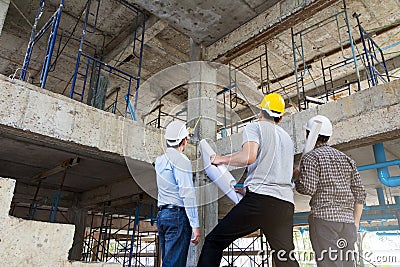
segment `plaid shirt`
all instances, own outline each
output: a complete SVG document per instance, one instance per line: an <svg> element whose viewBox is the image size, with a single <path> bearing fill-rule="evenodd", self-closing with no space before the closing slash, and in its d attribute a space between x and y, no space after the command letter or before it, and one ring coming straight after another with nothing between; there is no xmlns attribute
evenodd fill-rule
<svg viewBox="0 0 400 267"><path fill-rule="evenodd" d="M315 149L304 155L300 162L300 176L295 182L297 191L302 194L309 195L312 197L310 201L311 214L315 217L329 221L349 223L354 223L354 219L353 212L355 203L363 204L365 202L366 194L358 171L357 171L355 162L345 154L325 144L315 146Z"/></svg>

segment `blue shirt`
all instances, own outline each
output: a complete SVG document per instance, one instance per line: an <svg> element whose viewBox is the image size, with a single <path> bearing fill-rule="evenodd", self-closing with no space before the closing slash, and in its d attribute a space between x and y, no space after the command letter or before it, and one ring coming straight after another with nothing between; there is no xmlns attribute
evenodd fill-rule
<svg viewBox="0 0 400 267"><path fill-rule="evenodd" d="M199 224L195 190L193 184L192 166L190 160L183 154L174 148L167 148L166 153L157 158L155 164L155 168L157 176L158 196L158 207L165 205L170 204L182 207L185 207L186 213L192 228L198 228Z"/></svg>

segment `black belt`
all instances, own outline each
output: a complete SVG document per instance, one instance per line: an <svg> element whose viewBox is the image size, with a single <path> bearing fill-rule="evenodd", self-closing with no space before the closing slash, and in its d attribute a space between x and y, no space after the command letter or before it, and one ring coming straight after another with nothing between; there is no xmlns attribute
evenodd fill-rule
<svg viewBox="0 0 400 267"><path fill-rule="evenodd" d="M168 205L163 205L159 207L159 209L160 211L166 209L178 209L178 210L182 209L183 211L184 207L182 207L170 204L166 204Z"/></svg>

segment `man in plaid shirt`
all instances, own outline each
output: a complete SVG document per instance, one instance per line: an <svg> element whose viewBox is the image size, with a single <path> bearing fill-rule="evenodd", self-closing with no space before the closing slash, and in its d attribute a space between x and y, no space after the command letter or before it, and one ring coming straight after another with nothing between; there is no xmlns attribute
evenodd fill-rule
<svg viewBox="0 0 400 267"><path fill-rule="evenodd" d="M366 194L356 167L356 163L350 157L326 144L332 134L332 125L328 118L318 115L309 120L306 126L306 137L308 138L312 124L316 121L322 122L318 138L314 149L303 156L300 162L299 169L294 169L294 174L296 189L299 193L311 196L310 204L311 208L309 219L309 227L311 243L315 252L316 260L318 266L354 266L354 257L348 251L353 250L356 239L364 201L365 203Z"/></svg>

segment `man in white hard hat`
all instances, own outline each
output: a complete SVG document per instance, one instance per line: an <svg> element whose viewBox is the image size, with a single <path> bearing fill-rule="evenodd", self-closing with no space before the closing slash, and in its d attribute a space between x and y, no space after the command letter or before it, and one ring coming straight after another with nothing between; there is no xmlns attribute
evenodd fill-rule
<svg viewBox="0 0 400 267"><path fill-rule="evenodd" d="M252 233L260 228L265 235L273 251L272 256L276 266L298 266L294 253L293 234L293 221L294 203L292 186L291 182L294 157L294 147L290 136L278 125L284 113L285 106L284 99L279 94L273 93L265 96L258 106L260 108L259 121L246 125L243 131L242 149L237 153L225 156L217 155L211 158L212 163L216 165L223 164L248 168L248 174L244 184L247 191L242 199L218 224L207 236L198 263L198 267L219 267L224 249L235 240Z"/></svg>
<svg viewBox="0 0 400 267"><path fill-rule="evenodd" d="M156 158L155 167L157 176L158 196L158 203L159 211L157 217L157 225L162 255L162 267L182 267L186 266L189 245L190 241L196 245L200 239L200 232L197 207L196 204L196 196L193 184L192 166L190 160L182 153L185 149L189 136L189 132L184 123L180 121L173 121L167 127L164 135L167 145L166 153ZM192 231L194 237L191 239Z"/></svg>
<svg viewBox="0 0 400 267"><path fill-rule="evenodd" d="M345 154L329 146L327 143L332 134L332 125L330 121L326 116L318 115L309 120L306 125L306 138L308 138L312 127L314 123L321 123L318 138L314 149L304 155L301 160L299 168L294 170L294 174L296 189L299 193L311 196L310 204L311 208L309 219L309 230L311 242L315 253L318 266L354 266L354 250L354 246L362 212L363 204L365 202L366 194L354 161Z"/></svg>

